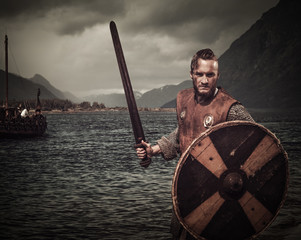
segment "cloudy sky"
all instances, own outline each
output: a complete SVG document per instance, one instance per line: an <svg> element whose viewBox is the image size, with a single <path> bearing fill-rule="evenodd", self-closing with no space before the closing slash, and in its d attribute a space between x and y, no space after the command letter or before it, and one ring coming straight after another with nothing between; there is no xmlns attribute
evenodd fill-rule
<svg viewBox="0 0 301 240"><path fill-rule="evenodd" d="M117 26L130 76L134 90L144 91L170 84L177 84L189 78L189 66L191 57L197 50L208 47L213 49L218 56L228 49L231 43L247 30L268 10L277 4L279 0L230 0L226 1L218 0L93 0L86 1L79 0L11 0L1 2L0 15L0 28L1 48L0 69L4 67L4 34L9 36L9 71L30 79L37 73L49 80L54 86L63 91L69 91L79 96L101 93L123 92L122 86L109 28L110 21L114 20Z"/></svg>

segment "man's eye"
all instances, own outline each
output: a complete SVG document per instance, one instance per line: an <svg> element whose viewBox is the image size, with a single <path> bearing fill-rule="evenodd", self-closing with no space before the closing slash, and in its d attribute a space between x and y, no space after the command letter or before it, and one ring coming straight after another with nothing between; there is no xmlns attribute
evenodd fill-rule
<svg viewBox="0 0 301 240"><path fill-rule="evenodd" d="M201 77L205 74L202 73L196 73L197 76Z"/></svg>
<svg viewBox="0 0 301 240"><path fill-rule="evenodd" d="M205 75L208 77L210 77L208 78L214 77L215 74L213 73L209 73Z"/></svg>

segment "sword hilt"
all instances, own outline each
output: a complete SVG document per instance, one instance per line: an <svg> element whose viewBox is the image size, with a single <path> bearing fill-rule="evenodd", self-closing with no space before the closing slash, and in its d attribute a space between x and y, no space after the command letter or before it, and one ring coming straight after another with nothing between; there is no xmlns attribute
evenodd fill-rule
<svg viewBox="0 0 301 240"><path fill-rule="evenodd" d="M141 143L143 139L141 138L139 138L138 141L140 143L135 144L135 146L133 147L138 148L144 148L144 149L146 152L146 154L144 158L140 161L140 165L145 168L146 168L150 165L152 160L150 159L152 158L148 157L148 152L146 147Z"/></svg>

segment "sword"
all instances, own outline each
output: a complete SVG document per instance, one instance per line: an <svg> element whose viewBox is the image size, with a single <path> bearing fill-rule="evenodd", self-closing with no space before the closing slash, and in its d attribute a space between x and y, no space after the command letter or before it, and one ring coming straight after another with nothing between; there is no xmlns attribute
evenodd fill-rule
<svg viewBox="0 0 301 240"><path fill-rule="evenodd" d="M135 148L141 147L144 148L144 147L141 143L142 140L145 141L145 138L137 107L130 80L124 56L116 25L114 21L110 21L110 29L114 47L119 68L124 89L127 103L133 130L134 135L136 143ZM146 156L140 163L141 167L148 167L152 160Z"/></svg>

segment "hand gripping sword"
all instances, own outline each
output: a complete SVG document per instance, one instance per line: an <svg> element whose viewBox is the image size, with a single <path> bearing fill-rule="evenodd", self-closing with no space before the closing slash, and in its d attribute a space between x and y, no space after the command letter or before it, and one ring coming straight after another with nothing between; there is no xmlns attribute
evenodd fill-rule
<svg viewBox="0 0 301 240"><path fill-rule="evenodd" d="M142 140L145 141L145 138L143 130L138 111L129 76L124 56L116 25L114 21L110 21L110 29L114 47L119 68L124 89L126 98L131 121L135 139L136 143L135 148L141 147L144 148L144 147L141 143ZM143 167L148 167L152 160L146 156L139 164Z"/></svg>

